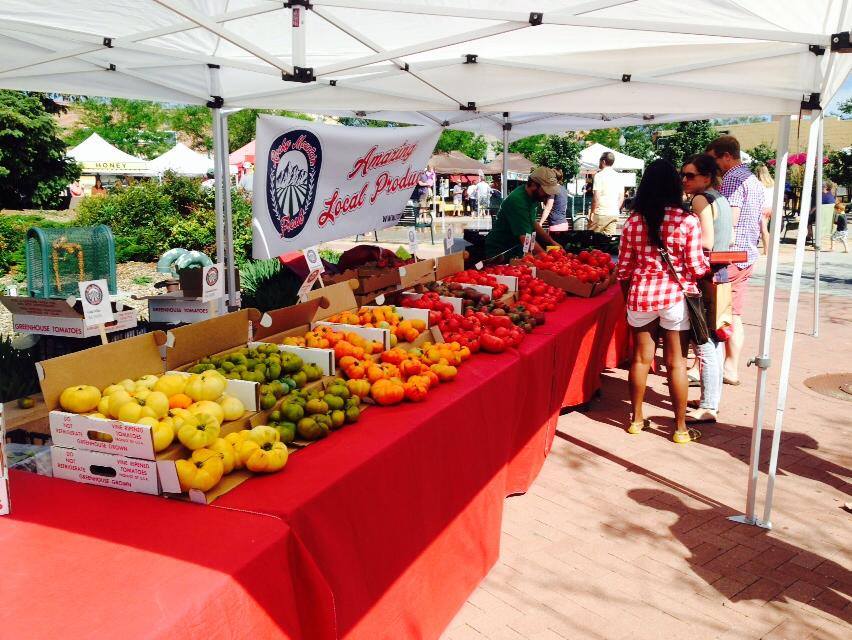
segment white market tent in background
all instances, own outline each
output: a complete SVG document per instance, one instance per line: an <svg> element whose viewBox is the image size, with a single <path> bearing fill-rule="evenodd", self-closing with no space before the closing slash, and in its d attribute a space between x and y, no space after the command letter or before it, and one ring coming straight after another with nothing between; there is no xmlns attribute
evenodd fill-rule
<svg viewBox="0 0 852 640"><path fill-rule="evenodd" d="M82 174L91 175L99 174L112 175L153 176L156 172L151 169L148 161L125 152L112 145L96 133L92 133L88 138L68 151L67 155L82 165Z"/></svg>
<svg viewBox="0 0 852 640"><path fill-rule="evenodd" d="M227 261L231 296L234 292L230 199L224 196L228 173L227 114L237 107L262 107L326 113L338 110L406 115L385 119L502 133L504 142L531 134L738 115L793 115L812 112L801 215L806 216L816 169L820 183L822 164L815 165L824 108L852 69L852 3L848 0L692 0L686 9L682 0L300 0L288 1L253 0L5 0L0 6L0 87L7 88L205 104L213 108L217 169L218 261ZM774 297L790 117L780 118L772 246L769 252L758 363L759 368L745 521L756 525L755 506ZM798 234L763 523L769 521L805 246L803 234Z"/></svg>
<svg viewBox="0 0 852 640"><path fill-rule="evenodd" d="M149 162L149 166L155 173L160 174L171 171L181 175L192 176L201 176L213 170L214 160L198 152L179 142L173 148Z"/></svg>
<svg viewBox="0 0 852 640"><path fill-rule="evenodd" d="M599 143L593 143L584 149L580 155L580 161L583 168L592 168L596 171L599 167L599 160L603 154L609 152L614 154L615 158L615 162L613 168L618 171L640 171L644 169L645 163L643 160L630 156L609 148Z"/></svg>

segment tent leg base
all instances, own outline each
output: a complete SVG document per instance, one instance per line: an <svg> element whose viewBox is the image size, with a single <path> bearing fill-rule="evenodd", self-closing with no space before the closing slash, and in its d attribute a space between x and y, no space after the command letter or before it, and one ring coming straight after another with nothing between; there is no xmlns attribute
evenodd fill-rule
<svg viewBox="0 0 852 640"><path fill-rule="evenodd" d="M750 518L744 515L737 515L728 517L729 520L737 523L755 526L763 528L770 530L772 529L772 523L762 521L756 518Z"/></svg>

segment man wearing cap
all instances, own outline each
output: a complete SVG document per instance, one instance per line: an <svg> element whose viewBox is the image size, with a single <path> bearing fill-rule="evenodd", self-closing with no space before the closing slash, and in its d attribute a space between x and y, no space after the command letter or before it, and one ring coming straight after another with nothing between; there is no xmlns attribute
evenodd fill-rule
<svg viewBox="0 0 852 640"><path fill-rule="evenodd" d="M522 254L525 236L533 233L547 244L557 245L538 222L541 204L559 192L559 184L554 170L546 167L538 167L531 173L525 185L518 187L510 193L503 202L491 230L486 237L485 244L486 257L491 257L502 253L518 256ZM534 252L544 252L534 236L532 248Z"/></svg>

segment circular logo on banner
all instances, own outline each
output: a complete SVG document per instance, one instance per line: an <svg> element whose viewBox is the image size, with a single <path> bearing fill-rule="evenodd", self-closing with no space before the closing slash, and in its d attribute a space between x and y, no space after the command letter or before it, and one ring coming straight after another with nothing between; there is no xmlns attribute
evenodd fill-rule
<svg viewBox="0 0 852 640"><path fill-rule="evenodd" d="M282 238L294 238L303 230L310 216L315 200L322 160L322 152L319 140L312 132L304 130L294 130L277 137L270 146L267 167L266 193L268 212L272 222Z"/></svg>
<svg viewBox="0 0 852 640"><path fill-rule="evenodd" d="M211 287L216 285L218 281L219 277L218 270L216 267L211 267L207 272L206 277L206 281L207 285Z"/></svg>
<svg viewBox="0 0 852 640"><path fill-rule="evenodd" d="M94 306L99 305L103 299L103 292L100 286L96 284L89 284L84 291L85 298L88 303Z"/></svg>

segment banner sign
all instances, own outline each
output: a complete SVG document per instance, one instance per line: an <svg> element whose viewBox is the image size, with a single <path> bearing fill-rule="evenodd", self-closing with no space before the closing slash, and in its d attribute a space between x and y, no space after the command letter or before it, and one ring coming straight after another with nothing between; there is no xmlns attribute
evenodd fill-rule
<svg viewBox="0 0 852 640"><path fill-rule="evenodd" d="M207 267L203 267L202 274L202 302L209 302L224 297L224 277L225 271L223 263L217 263Z"/></svg>
<svg viewBox="0 0 852 640"><path fill-rule="evenodd" d="M253 258L271 258L325 242L396 225L418 182L440 134L440 129L425 127L368 128L329 125L261 114L257 122L256 157L253 191Z"/></svg>

